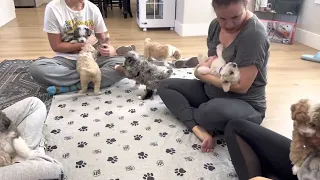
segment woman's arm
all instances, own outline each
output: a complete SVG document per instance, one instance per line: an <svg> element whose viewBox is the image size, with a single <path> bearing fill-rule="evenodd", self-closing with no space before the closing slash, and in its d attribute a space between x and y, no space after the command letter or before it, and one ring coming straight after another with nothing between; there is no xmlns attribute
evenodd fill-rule
<svg viewBox="0 0 320 180"><path fill-rule="evenodd" d="M84 43L77 43L73 44L68 42L62 42L61 35L59 34L48 33L48 39L51 47L54 52L66 53L70 53L78 51L80 51L82 46L84 46Z"/></svg>
<svg viewBox="0 0 320 180"><path fill-rule="evenodd" d="M254 65L250 65L250 66L239 68L240 72L240 76L241 76L240 80L238 84L231 85L230 90L231 92L243 94L247 93L248 90L251 86L258 72L258 70L256 66ZM206 83L222 89L222 81L221 83L220 77L214 75L208 74L206 75L198 74L196 70L195 72L195 76L202 81Z"/></svg>

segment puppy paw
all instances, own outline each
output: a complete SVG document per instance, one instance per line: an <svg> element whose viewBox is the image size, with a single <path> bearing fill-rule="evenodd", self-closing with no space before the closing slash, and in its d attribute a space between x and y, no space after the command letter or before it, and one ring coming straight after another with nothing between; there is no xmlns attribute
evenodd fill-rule
<svg viewBox="0 0 320 180"><path fill-rule="evenodd" d="M102 94L102 92L100 91L96 91L98 92L94 92L94 96L95 94L97 96Z"/></svg>
<svg viewBox="0 0 320 180"><path fill-rule="evenodd" d="M71 44L73 44L77 43L77 40L74 40L70 41Z"/></svg>
<svg viewBox="0 0 320 180"><path fill-rule="evenodd" d="M296 165L295 164L292 168L293 175L297 175L298 171L299 171L300 167L299 167Z"/></svg>

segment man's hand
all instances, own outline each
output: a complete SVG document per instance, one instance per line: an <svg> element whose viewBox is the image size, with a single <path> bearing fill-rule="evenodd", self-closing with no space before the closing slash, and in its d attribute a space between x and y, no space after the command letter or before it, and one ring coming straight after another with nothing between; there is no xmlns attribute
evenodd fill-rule
<svg viewBox="0 0 320 180"><path fill-rule="evenodd" d="M99 47L99 51L102 56L115 56L116 54L116 52L113 46L108 44L103 44Z"/></svg>
<svg viewBox="0 0 320 180"><path fill-rule="evenodd" d="M315 136L312 137L308 139L309 143L314 146L320 146L320 138L315 135Z"/></svg>

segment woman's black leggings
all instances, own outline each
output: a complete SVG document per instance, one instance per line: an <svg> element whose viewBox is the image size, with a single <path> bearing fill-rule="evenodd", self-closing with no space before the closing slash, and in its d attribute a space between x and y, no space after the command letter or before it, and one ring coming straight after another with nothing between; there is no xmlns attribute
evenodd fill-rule
<svg viewBox="0 0 320 180"><path fill-rule="evenodd" d="M225 130L225 137L229 152L234 166L240 180L247 180L254 177L259 176L275 179L288 180L297 180L296 176L292 175L292 166L289 158L290 146L291 140L279 134L252 122L242 120L234 120L227 123Z"/></svg>

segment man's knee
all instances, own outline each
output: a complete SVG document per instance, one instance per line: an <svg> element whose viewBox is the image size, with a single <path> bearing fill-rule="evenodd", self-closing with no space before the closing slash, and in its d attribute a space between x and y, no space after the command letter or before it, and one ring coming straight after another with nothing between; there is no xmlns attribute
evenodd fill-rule
<svg viewBox="0 0 320 180"><path fill-rule="evenodd" d="M39 60L34 62L30 65L29 70L29 71L33 79L37 82L42 84L46 82L44 82L45 73L46 75L46 70L43 66L43 62L42 64L41 60Z"/></svg>

